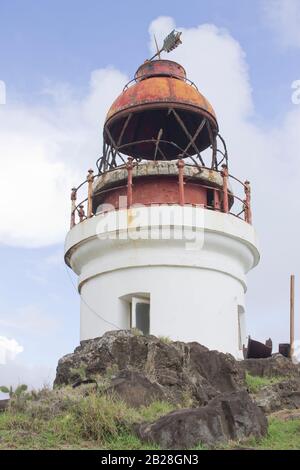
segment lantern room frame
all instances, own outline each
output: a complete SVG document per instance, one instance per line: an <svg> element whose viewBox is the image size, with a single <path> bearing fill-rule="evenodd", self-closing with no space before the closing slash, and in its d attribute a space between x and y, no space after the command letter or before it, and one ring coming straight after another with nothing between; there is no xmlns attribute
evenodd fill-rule
<svg viewBox="0 0 300 470"><path fill-rule="evenodd" d="M193 135L189 131L183 119L175 107L168 107L168 113L173 115L188 140L186 147L182 149L178 144L172 141L162 138L163 132L162 128L156 138L139 140L123 143L122 138L129 123L132 117L133 113L129 113L123 125L118 142L113 139L108 124L104 125L103 138L103 154L96 162L99 175L126 163L126 156L122 151L129 147L131 148L143 144L150 144L153 148L153 160L168 160L161 148L161 143L173 147L177 152L174 159L185 159L186 162L194 165L200 169L207 166L212 169L219 170L224 163L228 168L228 154L225 141L219 133L214 137L209 120L204 116ZM209 165L205 164L204 158L197 146L195 141L198 136L206 126L210 140L211 160ZM131 157L138 163L146 160L142 155L139 157ZM189 154L188 149L192 149L194 155Z"/></svg>

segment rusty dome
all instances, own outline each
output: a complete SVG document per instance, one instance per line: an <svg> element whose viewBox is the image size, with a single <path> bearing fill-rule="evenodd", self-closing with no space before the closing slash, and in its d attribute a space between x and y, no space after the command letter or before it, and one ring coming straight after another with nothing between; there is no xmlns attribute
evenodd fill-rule
<svg viewBox="0 0 300 470"><path fill-rule="evenodd" d="M104 126L104 141L107 145L112 146L123 154L138 158L153 160L171 160L177 158L193 156L211 146L218 133L218 126L215 113L209 102L187 78L184 68L178 63L168 60L147 61L138 68L132 85L126 87L109 109Z"/></svg>

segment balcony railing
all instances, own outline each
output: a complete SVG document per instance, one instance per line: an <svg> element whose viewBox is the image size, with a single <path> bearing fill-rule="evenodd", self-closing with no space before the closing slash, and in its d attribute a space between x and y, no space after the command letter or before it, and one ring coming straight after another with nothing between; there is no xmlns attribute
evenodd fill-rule
<svg viewBox="0 0 300 470"><path fill-rule="evenodd" d="M200 187L215 191L211 206L208 204L203 207L208 209L230 214L241 219L252 225L251 196L251 191L250 182L247 180L243 182L234 176L229 174L227 165L223 164L221 171L213 170L221 175L223 183L222 187L211 186L200 183ZM102 212L93 213L93 182L98 176L94 175L93 170L90 169L86 178L77 188L72 188L71 193L71 213L70 228L72 228L77 224L88 218L93 217ZM104 189L97 192L97 196L118 189L127 189L127 208L132 207L133 193L133 168L140 163L134 161L129 157L127 163L107 171L106 174L122 168L127 170L127 180L125 184ZM186 165L183 160L178 160L177 164L178 170L178 181L179 187L177 204L181 205L185 205L184 185L185 181L184 168ZM230 190L231 185L238 188L240 195L236 195L234 191ZM86 196L81 200L83 190ZM203 166L203 169L212 170ZM230 204L233 198L233 203L230 208ZM219 197L216 197L218 192Z"/></svg>

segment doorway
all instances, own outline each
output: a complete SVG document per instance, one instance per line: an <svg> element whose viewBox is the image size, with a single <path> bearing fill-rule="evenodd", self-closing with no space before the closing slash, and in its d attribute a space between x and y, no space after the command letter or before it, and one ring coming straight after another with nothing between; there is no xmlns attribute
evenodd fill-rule
<svg viewBox="0 0 300 470"><path fill-rule="evenodd" d="M132 297L131 304L131 328L136 328L141 331L145 335L150 335L150 301L147 299L139 297Z"/></svg>

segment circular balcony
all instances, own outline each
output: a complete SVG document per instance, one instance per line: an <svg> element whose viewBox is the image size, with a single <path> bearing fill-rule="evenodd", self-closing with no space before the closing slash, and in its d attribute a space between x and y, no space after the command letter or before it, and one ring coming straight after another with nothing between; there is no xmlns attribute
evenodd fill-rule
<svg viewBox="0 0 300 470"><path fill-rule="evenodd" d="M89 170L87 178L76 188L72 188L71 199L72 203L71 212L71 228L79 222L107 211L129 208L135 205L149 206L154 205L184 205L200 206L210 210L223 212L242 219L248 223L252 223L250 182L243 182L228 173L227 167L224 163L221 171L189 164L185 164L183 160L174 161L138 162L129 157L128 162L96 176Z"/></svg>

